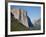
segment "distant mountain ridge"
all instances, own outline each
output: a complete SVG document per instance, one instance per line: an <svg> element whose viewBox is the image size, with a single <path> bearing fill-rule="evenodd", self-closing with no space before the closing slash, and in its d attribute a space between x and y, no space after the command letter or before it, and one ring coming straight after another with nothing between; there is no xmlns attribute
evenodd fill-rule
<svg viewBox="0 0 46 37"><path fill-rule="evenodd" d="M39 18L39 19L35 21L33 25L34 25L34 28L32 29L39 30L41 29L41 18Z"/></svg>

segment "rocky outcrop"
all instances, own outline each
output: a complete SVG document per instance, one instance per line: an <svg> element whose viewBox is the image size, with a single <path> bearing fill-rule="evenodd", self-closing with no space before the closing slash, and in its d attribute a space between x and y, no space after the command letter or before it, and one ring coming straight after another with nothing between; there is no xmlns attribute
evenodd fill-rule
<svg viewBox="0 0 46 37"><path fill-rule="evenodd" d="M16 19L15 19L13 14L11 12L11 31L26 31L30 29L21 23Z"/></svg>
<svg viewBox="0 0 46 37"><path fill-rule="evenodd" d="M19 22L20 22L25 26L29 28L29 27L33 27L33 25L30 19L27 14L27 11L20 9L13 9L12 8L11 13L14 15L15 19L19 20Z"/></svg>

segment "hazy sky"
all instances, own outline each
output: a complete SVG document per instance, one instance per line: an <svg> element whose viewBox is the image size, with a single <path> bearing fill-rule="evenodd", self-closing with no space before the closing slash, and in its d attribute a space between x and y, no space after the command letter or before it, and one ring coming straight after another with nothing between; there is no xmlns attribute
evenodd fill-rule
<svg viewBox="0 0 46 37"><path fill-rule="evenodd" d="M23 9L27 11L27 15L29 16L31 21L39 19L41 16L41 7L37 6L21 6L11 5L11 8L22 9Z"/></svg>

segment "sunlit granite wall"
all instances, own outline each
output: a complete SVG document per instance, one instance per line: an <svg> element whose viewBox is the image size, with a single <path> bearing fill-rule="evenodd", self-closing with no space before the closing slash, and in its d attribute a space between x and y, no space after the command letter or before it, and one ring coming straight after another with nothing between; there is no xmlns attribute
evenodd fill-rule
<svg viewBox="0 0 46 37"><path fill-rule="evenodd" d="M29 27L28 22L27 16L27 12L25 10L19 9L12 9L11 11L15 18L16 19L20 21L21 23L27 27Z"/></svg>

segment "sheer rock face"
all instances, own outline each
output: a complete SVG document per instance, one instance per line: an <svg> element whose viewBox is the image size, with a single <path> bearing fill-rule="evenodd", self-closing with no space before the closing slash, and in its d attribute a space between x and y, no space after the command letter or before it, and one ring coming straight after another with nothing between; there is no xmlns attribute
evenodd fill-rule
<svg viewBox="0 0 46 37"><path fill-rule="evenodd" d="M11 12L11 31L26 31L30 29L21 23L16 19L15 19L13 14Z"/></svg>
<svg viewBox="0 0 46 37"><path fill-rule="evenodd" d="M11 11L15 18L15 19L19 20L22 24L29 28L28 22L27 13L25 10L19 9L12 9Z"/></svg>

